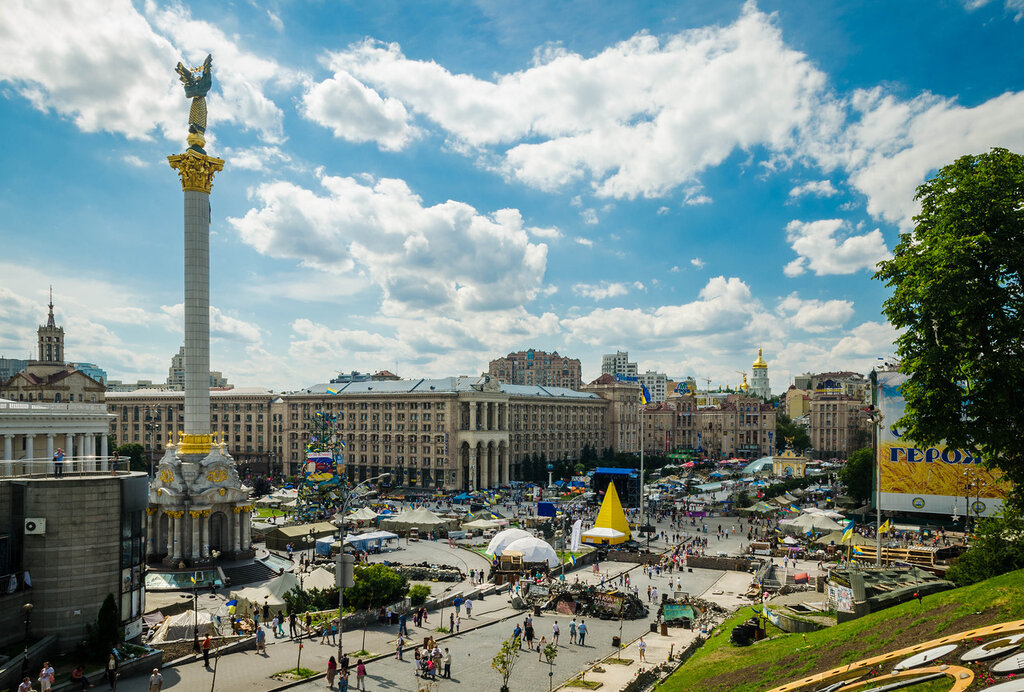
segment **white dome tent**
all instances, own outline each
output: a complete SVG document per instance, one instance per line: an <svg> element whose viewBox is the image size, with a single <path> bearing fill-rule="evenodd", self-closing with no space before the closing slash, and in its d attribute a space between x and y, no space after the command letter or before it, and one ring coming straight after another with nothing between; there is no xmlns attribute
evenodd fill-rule
<svg viewBox="0 0 1024 692"><path fill-rule="evenodd" d="M558 555L552 546L541 539L530 536L515 540L505 546L503 550L503 554L520 553L524 563L546 562L549 567L557 567L559 563Z"/></svg>
<svg viewBox="0 0 1024 692"><path fill-rule="evenodd" d="M533 538L532 534L522 529L515 528L511 528L499 532L492 538L485 552L490 555L499 556L507 545L512 542L522 538Z"/></svg>

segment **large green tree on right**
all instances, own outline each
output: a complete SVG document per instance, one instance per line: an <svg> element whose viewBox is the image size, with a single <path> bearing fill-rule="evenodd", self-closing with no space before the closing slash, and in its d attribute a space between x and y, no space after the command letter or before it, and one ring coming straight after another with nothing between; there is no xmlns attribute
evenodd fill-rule
<svg viewBox="0 0 1024 692"><path fill-rule="evenodd" d="M1020 502L1024 478L1024 286L1024 157L997 147L986 154L962 156L919 187L915 199L922 203L912 231L903 233L891 259L880 263L876 276L894 291L882 310L892 324L904 332L897 338L897 355L908 378L902 389L907 404L902 421L886 421L920 444L945 443L981 454L988 463L1001 469L1017 487L1015 500Z"/></svg>

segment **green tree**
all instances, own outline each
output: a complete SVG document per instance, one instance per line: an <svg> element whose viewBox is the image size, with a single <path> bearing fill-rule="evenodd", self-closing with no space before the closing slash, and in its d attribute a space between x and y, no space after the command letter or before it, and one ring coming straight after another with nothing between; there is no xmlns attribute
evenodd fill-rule
<svg viewBox="0 0 1024 692"><path fill-rule="evenodd" d="M799 452L811 447L809 435L805 428L793 422L786 413L778 412L776 422L776 431L775 438L777 450L780 452L786 448L789 439L792 438L792 447Z"/></svg>
<svg viewBox="0 0 1024 692"><path fill-rule="evenodd" d="M508 682L512 675L514 667L520 657L520 637L513 637L503 642L497 654L492 658L491 667L497 671L502 678L501 692L509 692Z"/></svg>
<svg viewBox="0 0 1024 692"><path fill-rule="evenodd" d="M416 584L410 588L408 594L411 606L420 606L424 604L432 591L429 585Z"/></svg>
<svg viewBox="0 0 1024 692"><path fill-rule="evenodd" d="M128 458L130 470L137 471L148 472L148 460L146 451L143 445L139 443L128 443L116 447L116 453L121 459Z"/></svg>
<svg viewBox="0 0 1024 692"><path fill-rule="evenodd" d="M971 584L1012 571L1024 568L1024 517L1019 508L1007 503L1002 516L988 519L982 519L978 526L972 547L960 556L952 565L946 574L946 578L961 586Z"/></svg>
<svg viewBox="0 0 1024 692"><path fill-rule="evenodd" d="M117 645L121 638L120 619L115 598L112 593L108 593L101 606L97 616L96 624L88 627L88 647L92 654L99 660L105 660L113 647Z"/></svg>
<svg viewBox="0 0 1024 692"><path fill-rule="evenodd" d="M409 589L407 578L399 574L385 565L375 564L368 566L355 568L354 573L355 586L345 590L345 602L358 610L363 610L380 607L397 601L405 597Z"/></svg>
<svg viewBox="0 0 1024 692"><path fill-rule="evenodd" d="M875 276L894 291L882 310L892 325L903 331L896 341L902 371L908 378L901 389L907 405L902 420L884 422L899 428L916 443L930 445L945 440L948 445L981 454L987 464L998 466L1020 489L1024 483L1024 408L1021 403L1024 386L1024 290L1020 278L1024 267L1024 157L996 147L987 153L960 157L918 188L915 198L922 205L912 231L903 233L891 259L880 263Z"/></svg>
<svg viewBox="0 0 1024 692"><path fill-rule="evenodd" d="M862 448L851 453L847 461L839 473L839 478L847 490L847 493L859 503L867 502L871 497L873 489L874 471L874 461L872 448Z"/></svg>

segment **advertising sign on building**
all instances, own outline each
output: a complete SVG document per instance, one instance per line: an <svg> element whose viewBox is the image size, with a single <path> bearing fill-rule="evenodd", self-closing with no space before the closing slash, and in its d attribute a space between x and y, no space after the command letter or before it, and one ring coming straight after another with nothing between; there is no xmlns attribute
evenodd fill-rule
<svg viewBox="0 0 1024 692"><path fill-rule="evenodd" d="M844 611L853 611L853 592L851 588L830 581L826 586L826 602L829 607Z"/></svg>
<svg viewBox="0 0 1024 692"><path fill-rule="evenodd" d="M968 451L948 448L944 444L921 446L905 437L894 425L904 414L905 402L900 390L907 376L897 372L878 372L878 408L883 417L878 436L878 462L880 466L881 508L887 511L902 511L965 516L991 516L1000 510L1008 491L1008 484L1002 480L1000 471L983 468L980 457Z"/></svg>

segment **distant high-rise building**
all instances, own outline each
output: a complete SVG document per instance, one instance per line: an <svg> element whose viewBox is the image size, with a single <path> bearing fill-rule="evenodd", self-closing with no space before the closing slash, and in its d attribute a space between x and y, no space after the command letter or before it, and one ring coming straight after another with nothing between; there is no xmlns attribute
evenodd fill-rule
<svg viewBox="0 0 1024 692"><path fill-rule="evenodd" d="M647 389L651 397L651 402L662 402L666 400L668 391L667 388L668 379L666 374L650 371L645 372L645 373L638 375L638 379Z"/></svg>
<svg viewBox="0 0 1024 692"><path fill-rule="evenodd" d="M0 382L3 382L24 370L28 366L29 360L0 357Z"/></svg>
<svg viewBox="0 0 1024 692"><path fill-rule="evenodd" d="M750 393L761 398L766 400L771 398L771 393L768 372L768 363L762 359L762 348L758 348L758 359L752 365L752 376L750 384Z"/></svg>
<svg viewBox="0 0 1024 692"><path fill-rule="evenodd" d="M185 385L185 350L183 345L172 358L166 385L173 390L183 390ZM230 388L227 378L219 371L209 371L209 388Z"/></svg>
<svg viewBox="0 0 1024 692"><path fill-rule="evenodd" d="M372 381L373 377L367 373L362 373L353 370L349 373L340 373L335 377L329 380L329 384L345 384L355 382L365 382Z"/></svg>
<svg viewBox="0 0 1024 692"><path fill-rule="evenodd" d="M581 364L578 359L562 356L555 351L551 353L531 349L509 354L505 357L493 360L489 363L488 374L502 383L520 385L561 387L578 391L582 385L581 376Z"/></svg>
<svg viewBox="0 0 1024 692"><path fill-rule="evenodd" d="M629 362L629 357L628 352L620 351L613 354L606 354L602 356L602 374L607 374L618 377L619 376L636 378L639 374L636 362Z"/></svg>
<svg viewBox="0 0 1024 692"><path fill-rule="evenodd" d="M77 363L69 363L78 370L84 373L98 382L105 383L108 379L106 371L101 368L97 365L92 363L79 362Z"/></svg>

